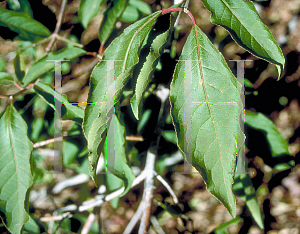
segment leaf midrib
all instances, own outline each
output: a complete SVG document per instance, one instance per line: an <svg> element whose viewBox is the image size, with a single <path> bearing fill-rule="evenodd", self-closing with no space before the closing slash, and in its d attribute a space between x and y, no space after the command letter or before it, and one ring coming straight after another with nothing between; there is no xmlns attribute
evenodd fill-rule
<svg viewBox="0 0 300 234"><path fill-rule="evenodd" d="M208 102L208 97L207 92L205 86L204 78L202 68L202 66L200 54L200 50L199 41L197 33L197 28L195 25L194 29L195 27L196 38L197 48L199 64L199 68L201 76L203 89L205 94L206 101ZM216 128L215 121L213 117L212 112L210 105L208 105L209 110L212 120L215 131L216 138L218 142L219 151L221 164L223 169L222 171L223 177L224 182L227 195L228 199L230 197L226 185L224 170L224 166L222 160L221 152L220 143ZM229 201L230 203L232 202L230 201ZM202 34L201 35L202 37Z"/></svg>
<svg viewBox="0 0 300 234"><path fill-rule="evenodd" d="M21 215L22 217L21 213L22 213L21 211L22 209L20 205L21 204L20 199L20 195L19 182L18 184L19 180L19 177L17 167L16 157L16 153L14 147L13 148L14 143L13 145L12 134L11 123L10 119L11 115L12 106L11 104L9 108L8 119L8 127L10 138L11 145L13 153L14 162L15 164L15 168L17 180L17 191L16 191L18 194L19 213L19 220L21 220Z"/></svg>

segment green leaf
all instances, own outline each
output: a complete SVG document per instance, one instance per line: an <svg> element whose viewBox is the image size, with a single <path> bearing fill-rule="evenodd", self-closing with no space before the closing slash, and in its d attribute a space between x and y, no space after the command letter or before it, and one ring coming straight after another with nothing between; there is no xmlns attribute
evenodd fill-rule
<svg viewBox="0 0 300 234"><path fill-rule="evenodd" d="M159 11L129 26L119 37L115 39L105 51L103 59L94 69L91 75L90 88L88 102L96 104L86 106L83 127L85 136L88 142L90 169L91 178L95 179L97 162L99 158L99 151L101 152L103 147L107 129L107 123L112 117L112 110L106 110L106 105L100 104L107 102L108 88L111 93L115 88L114 99L114 104L118 103L122 94L124 88L134 67L139 61L138 52L146 36L154 24L161 11ZM115 81L106 82L109 76L107 75L112 73L115 77ZM116 61L114 66L112 61L105 61L107 60L122 60L120 61Z"/></svg>
<svg viewBox="0 0 300 234"><path fill-rule="evenodd" d="M22 12L16 12L0 8L0 25L2 26L9 27L11 30L21 34L24 38L28 39L32 39L36 36L43 37L49 36L50 35L50 31L43 25L37 21L31 18L27 13Z"/></svg>
<svg viewBox="0 0 300 234"><path fill-rule="evenodd" d="M171 142L175 144L177 144L177 139L175 131L171 130L164 130L162 133L162 135L166 140Z"/></svg>
<svg viewBox="0 0 300 234"><path fill-rule="evenodd" d="M99 31L99 39L102 45L104 45L107 40L115 27L115 25L118 19L122 14L123 10L124 11L127 4L127 0L113 0L115 1L111 1L111 3L107 11L105 11L103 21L102 19L101 25Z"/></svg>
<svg viewBox="0 0 300 234"><path fill-rule="evenodd" d="M55 110L55 99L61 102L68 103L69 103L67 98L65 95L61 95L55 91L54 90L51 86L40 81L39 81L35 83L34 88L35 92L42 98ZM79 123L81 123L84 115L84 110L81 108L75 105L69 104L63 104L61 110L63 119L70 119L75 121Z"/></svg>
<svg viewBox="0 0 300 234"><path fill-rule="evenodd" d="M150 6L146 3L142 1L138 0L129 0L129 5L133 6L134 7L144 14L144 15L148 15L152 14L152 10Z"/></svg>
<svg viewBox="0 0 300 234"><path fill-rule="evenodd" d="M22 80L25 74L25 63L24 58L22 54L17 53L16 58L15 56L14 63L15 73L19 81L23 81Z"/></svg>
<svg viewBox="0 0 300 234"><path fill-rule="evenodd" d="M79 18L84 28L87 28L88 25L91 20L98 14L100 7L100 6L103 1L104 0L82 0L80 4L79 12Z"/></svg>
<svg viewBox="0 0 300 234"><path fill-rule="evenodd" d="M279 74L278 78L279 80L281 76L284 68L285 60L281 50L272 35L267 26L263 23L258 14L253 3L254 2L242 0L238 1L226 0L203 0L204 5L212 12L211 22L222 26L227 29L235 41L241 46L256 56L276 65Z"/></svg>
<svg viewBox="0 0 300 234"><path fill-rule="evenodd" d="M31 216L29 222L27 222L24 226L23 231L22 229L22 233L38 234L40 233L40 229L38 225L32 217Z"/></svg>
<svg viewBox="0 0 300 234"><path fill-rule="evenodd" d="M20 6L21 7L17 10L14 11L19 12L24 12L28 14L32 19L33 17L33 15L30 4L27 0L19 0Z"/></svg>
<svg viewBox="0 0 300 234"><path fill-rule="evenodd" d="M236 174L235 177L235 181L233 187L233 189L236 195L240 197L245 201L248 208L251 214L255 221L262 230L264 227L261 209L257 199L256 193L254 188L250 177L249 174L239 174L241 175Z"/></svg>
<svg viewBox="0 0 300 234"><path fill-rule="evenodd" d="M30 158L33 147L31 142L27 136L27 124L12 104L6 109L6 110L0 120L0 137L1 135L0 144L0 190L0 207L5 210L6 219L7 223L7 227L11 233L20 233L23 226L30 219L27 211L25 208L25 204L29 202L26 194L33 182L33 178L31 172Z"/></svg>
<svg viewBox="0 0 300 234"><path fill-rule="evenodd" d="M43 57L32 65L31 67L24 77L22 81L25 87L36 80L41 76L46 73L52 70L55 66L55 62L53 61L46 61L50 59L53 60L70 60L79 56L86 53L85 50L78 48L66 48L57 52L51 53Z"/></svg>
<svg viewBox="0 0 300 234"><path fill-rule="evenodd" d="M141 59L140 63L143 62L142 67L139 72L137 78L135 88L135 92L134 96L130 100L131 107L135 117L138 120L140 117L139 111L143 95L152 77L154 71L158 63L160 57L163 52L169 36L171 28L171 14L169 15L165 15L160 17L155 25L151 31L150 31L148 39L146 44L141 51L141 54L147 54L146 59Z"/></svg>
<svg viewBox="0 0 300 234"><path fill-rule="evenodd" d="M138 20L139 19L139 15L138 11L135 7L128 5L123 12L120 19L123 22L128 23L132 23Z"/></svg>
<svg viewBox="0 0 300 234"><path fill-rule="evenodd" d="M270 145L272 156L274 157L285 154L290 154L288 148L288 144L286 140L284 139L282 135L277 129L273 122L261 113L256 113L246 110L245 113L245 123L253 128L260 130L262 130L266 132L266 137Z"/></svg>
<svg viewBox="0 0 300 234"><path fill-rule="evenodd" d="M239 217L237 217L229 221L222 223L221 225L214 229L214 233L217 234L228 234L227 229L229 227L233 224L237 224L243 221L243 219Z"/></svg>
<svg viewBox="0 0 300 234"><path fill-rule="evenodd" d="M182 152L184 152L188 160L201 174L207 186L208 191L218 198L225 206L233 217L235 217L236 211L236 204L232 189L233 179L233 172L235 168L236 150L240 150L245 138L240 127L241 118L240 118L243 108L240 97L241 86L227 65L224 58L198 26L193 27L183 48L180 60L176 66L173 79L171 84L170 95L172 120L177 134L178 144Z"/></svg>
<svg viewBox="0 0 300 234"><path fill-rule="evenodd" d="M13 83L15 82L13 77L9 74L4 72L0 72L0 85L3 84L8 84Z"/></svg>
<svg viewBox="0 0 300 234"><path fill-rule="evenodd" d="M125 127L124 125L114 113L114 136L113 143L114 147L115 157L114 159L115 163L114 167L110 168L106 168L111 172L109 173L116 173L114 174L109 174L114 176L119 178L119 179L123 180L125 189L121 196L124 196L129 190L135 178L134 174L127 162L126 151L126 138ZM108 156L109 158L108 152L107 150L109 146L106 137L106 143L104 149L104 155L107 163ZM113 186L115 187L110 186L111 190L120 188L122 186L122 182L120 186Z"/></svg>

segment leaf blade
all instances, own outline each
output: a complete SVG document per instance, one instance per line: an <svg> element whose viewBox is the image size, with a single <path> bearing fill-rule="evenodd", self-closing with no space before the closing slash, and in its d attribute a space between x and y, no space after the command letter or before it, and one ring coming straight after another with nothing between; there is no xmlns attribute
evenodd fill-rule
<svg viewBox="0 0 300 234"><path fill-rule="evenodd" d="M26 123L22 117L14 107L12 104L6 110L0 120L0 130L1 136L0 145L1 149L0 156L0 174L1 178L0 183L0 206L4 208L7 221L7 228L13 233L20 233L23 226L29 219L28 213L25 209L25 203L28 203L26 196L27 191L31 186L33 182L33 178L31 173L30 158L33 147L31 142L27 136L27 127ZM20 136L22 136L22 140L19 140Z"/></svg>
<svg viewBox="0 0 300 234"><path fill-rule="evenodd" d="M285 61L284 57L280 48L277 44L270 31L266 25L261 20L256 11L254 4L250 1L240 0L242 1L218 0L202 0L207 9L212 11L211 22L222 26L227 29L235 41L241 46L256 56L276 65L279 74L278 77L279 80L283 72Z"/></svg>
<svg viewBox="0 0 300 234"><path fill-rule="evenodd" d="M244 140L243 134L239 125L239 117L243 108L240 98L237 99L237 95L240 91L241 86L228 67L224 58L198 26L195 26L190 33L181 54L180 60L190 60L190 67L185 69L185 62L179 61L176 66L173 79L171 85L170 95L172 120L177 134L179 148L184 152L188 160L201 174L207 186L208 191L219 199L225 206L233 217L235 216L235 200L232 189L233 179L232 171L234 170L236 154L236 149L240 149ZM184 82L191 82L190 90L186 90L182 92ZM190 114L193 119L192 128L190 122L186 123L185 117L189 121ZM200 105L192 105L189 101L198 102ZM186 104L191 105L189 113L187 110ZM183 79L187 73L189 78ZM197 129L197 131L192 131L192 129Z"/></svg>
<svg viewBox="0 0 300 234"><path fill-rule="evenodd" d="M96 176L96 168L99 157L97 151L102 149L106 135L107 126L107 122L112 116L113 112L110 110L106 110L105 105L99 104L107 101L106 95L110 92L112 92L115 86L114 101L114 105L118 102L121 96L123 90L134 67L139 62L138 52L141 45L146 36L160 14L161 10L129 26L119 37L115 39L105 51L103 59L94 69L91 75L90 88L88 102L93 103L97 103L100 105L88 105L85 110L83 126L85 136L88 142L88 148L90 152L89 159L89 163L90 175L94 180ZM107 76L114 68L115 80L115 85L113 81L107 82ZM122 63L116 61L114 65L106 64L110 61L104 61L107 59L111 60L121 60ZM105 115L109 112L109 116Z"/></svg>
<svg viewBox="0 0 300 234"><path fill-rule="evenodd" d="M54 61L46 61L50 59L53 60L70 60L79 56L86 53L85 50L78 48L74 47L72 48L66 48L54 53L50 53L47 55L43 57L33 64L26 74L25 75L22 81L24 85L25 86L26 86L33 82L41 76L50 71L55 67Z"/></svg>
<svg viewBox="0 0 300 234"><path fill-rule="evenodd" d="M21 13L8 10L1 8L0 9L0 24L4 26L8 27L13 31L23 34L28 35L28 38L32 38L30 37L35 36L45 37L50 35L50 33L49 29L37 21L31 18L28 14L23 12Z"/></svg>

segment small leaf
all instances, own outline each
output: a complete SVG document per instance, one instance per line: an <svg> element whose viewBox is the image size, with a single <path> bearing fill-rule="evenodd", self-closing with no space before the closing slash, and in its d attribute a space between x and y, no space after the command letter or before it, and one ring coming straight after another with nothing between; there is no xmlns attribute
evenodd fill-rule
<svg viewBox="0 0 300 234"><path fill-rule="evenodd" d="M39 81L34 85L34 89L37 94L42 98L55 110L55 100L66 103L69 103L67 98L65 95L61 95L55 91L54 90L51 86L40 81ZM65 119L70 119L75 121L79 123L81 123L84 115L84 110L81 108L77 106L70 104L63 104L61 109L62 113L61 114L64 120Z"/></svg>
<svg viewBox="0 0 300 234"><path fill-rule="evenodd" d="M104 13L104 17L101 23L101 25L99 31L99 39L102 45L103 44L104 45L107 40L115 27L115 25L118 19L122 14L123 10L124 11L127 4L127 0L115 0L110 2L111 5L109 6L108 10Z"/></svg>
<svg viewBox="0 0 300 234"><path fill-rule="evenodd" d="M288 145L287 141L284 139L282 135L277 129L273 122L261 113L256 113L246 110L245 113L245 123L253 128L260 130L262 130L266 132L266 137L270 145L271 151L273 157L280 155L286 154L290 154L289 152Z"/></svg>
<svg viewBox="0 0 300 234"><path fill-rule="evenodd" d="M140 63L142 67L138 73L135 88L135 92L134 96L130 100L131 107L135 117L138 120L140 117L139 112L142 99L145 91L152 77L154 71L158 63L159 59L162 54L166 44L167 43L171 28L171 14L165 15L160 17L155 25L151 31L150 31L148 39L146 44L141 51L141 54L147 54L146 58L142 57Z"/></svg>
<svg viewBox="0 0 300 234"><path fill-rule="evenodd" d="M173 79L171 84L170 95L172 120L177 134L179 148L185 153L187 159L201 174L207 186L208 191L217 197L225 206L233 217L235 217L236 211L236 204L232 189L233 179L233 173L235 168L236 154L236 150L240 150L245 138L240 127L240 117L243 109L240 97L241 86L229 68L224 58L197 25L192 29L184 46L178 63L176 66Z"/></svg>
<svg viewBox="0 0 300 234"><path fill-rule="evenodd" d="M241 46L256 56L276 65L278 72L278 80L281 76L284 68L285 60L280 48L276 42L267 26L263 23L258 14L253 3L254 2L242 0L238 1L226 0L203 0L204 5L212 12L211 22L222 26L227 29L235 41Z"/></svg>
<svg viewBox="0 0 300 234"><path fill-rule="evenodd" d="M134 67L139 61L138 52L146 36L154 24L161 11L158 11L151 15L140 20L126 28L122 34L113 41L105 51L103 59L94 69L91 75L88 102L96 104L86 106L83 125L84 133L88 143L88 148L90 152L89 159L90 165L89 169L92 178L95 179L96 173L96 168L99 157L98 152L102 150L106 136L107 126L107 122L112 118L113 112L112 110L106 110L106 105L102 105L107 102L107 95L115 89L114 96L114 104L118 103L122 94L122 92L132 72ZM115 79L108 82L109 74L114 74ZM110 61L108 60L121 60L119 61Z"/></svg>
<svg viewBox="0 0 300 234"><path fill-rule="evenodd" d="M138 11L135 7L128 5L123 12L120 19L123 22L128 23L132 23L138 20L139 19L139 15Z"/></svg>
<svg viewBox="0 0 300 234"><path fill-rule="evenodd" d="M98 14L100 7L100 6L103 1L104 0L82 0L80 4L79 13L79 18L84 28L87 28L88 25L91 20Z"/></svg>
<svg viewBox="0 0 300 234"><path fill-rule="evenodd" d="M55 67L55 65L54 61L46 61L50 59L53 60L70 60L79 56L86 53L85 50L78 48L67 48L57 52L51 53L43 57L32 65L31 67L24 77L22 81L25 87L36 80L41 76L50 71Z"/></svg>
<svg viewBox="0 0 300 234"><path fill-rule="evenodd" d="M7 84L14 83L14 78L9 74L4 72L0 72L0 85L3 84Z"/></svg>
<svg viewBox="0 0 300 234"><path fill-rule="evenodd" d="M0 25L3 26L9 27L11 30L21 34L26 39L32 39L36 36L43 37L48 36L50 35L50 31L43 25L37 21L33 19L26 13L22 12L23 13L11 11L1 8L0 9Z"/></svg>
<svg viewBox="0 0 300 234"><path fill-rule="evenodd" d="M129 5L133 6L134 7L144 14L144 15L148 15L152 14L152 10L150 6L146 3L142 1L138 0L129 0Z"/></svg>
<svg viewBox="0 0 300 234"><path fill-rule="evenodd" d="M5 212L7 224L7 227L11 233L20 233L23 226L29 219L28 211L25 208L25 204L29 202L26 193L33 183L33 179L31 171L30 157L33 148L32 143L28 138L27 126L25 121L12 104L7 109L0 120L0 166L0 206Z"/></svg>
<svg viewBox="0 0 300 234"><path fill-rule="evenodd" d="M264 227L261 209L257 199L256 193L254 188L250 177L249 174L239 174L241 175L236 174L235 177L235 181L233 187L233 189L236 195L240 197L245 201L248 208L251 214L255 221L262 230Z"/></svg>
<svg viewBox="0 0 300 234"><path fill-rule="evenodd" d="M22 80L25 74L25 63L24 58L22 54L17 53L16 58L15 56L14 63L15 73L19 81L23 81Z"/></svg>
<svg viewBox="0 0 300 234"><path fill-rule="evenodd" d="M123 180L125 189L121 196L124 196L129 190L135 178L134 174L127 162L126 153L126 140L125 127L121 122L118 117L114 114L114 138L113 140L115 156L114 160L115 162L114 168L106 168L111 172L109 173L114 173L116 174L112 174L114 178L115 176L122 180ZM104 147L104 154L106 161L109 156L107 151L107 147L109 147L107 144L107 137L106 140L106 147ZM119 187L118 186L113 188L110 186L111 189L118 189Z"/></svg>

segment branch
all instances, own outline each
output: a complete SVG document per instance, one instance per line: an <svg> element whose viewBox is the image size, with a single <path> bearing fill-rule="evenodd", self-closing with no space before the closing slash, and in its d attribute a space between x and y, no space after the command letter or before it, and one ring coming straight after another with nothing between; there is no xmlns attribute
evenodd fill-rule
<svg viewBox="0 0 300 234"><path fill-rule="evenodd" d="M62 0L62 2L60 10L57 21L56 27L54 33L52 35L51 41L49 43L45 50L47 51L45 52L49 52L55 41L58 35L58 33L60 29L62 23L63 17L65 10L67 2L67 0Z"/></svg>
<svg viewBox="0 0 300 234"><path fill-rule="evenodd" d="M92 224L96 219L95 208L92 213L90 213L85 223L81 232L81 234L88 234L92 226Z"/></svg>
<svg viewBox="0 0 300 234"><path fill-rule="evenodd" d="M159 175L155 172L156 177L167 189L173 198L174 203L177 204L178 204L178 199L174 191L173 190L165 180Z"/></svg>
<svg viewBox="0 0 300 234"><path fill-rule="evenodd" d="M145 169L147 176L145 180L144 191L142 202L143 202L143 213L141 219L141 223L139 229L139 234L146 234L147 232L151 214L151 207L153 195L154 187L154 173L155 161L156 155L150 151L150 148L147 152L146 166Z"/></svg>
<svg viewBox="0 0 300 234"><path fill-rule="evenodd" d="M143 211L144 206L143 202L141 202L137 210L134 215L131 219L124 231L123 234L128 234L132 233L132 231L136 224L140 218L141 215Z"/></svg>

